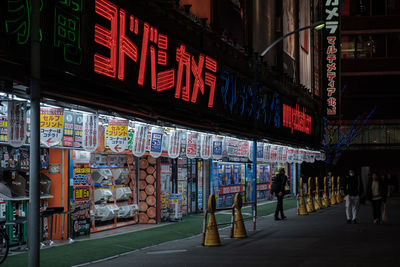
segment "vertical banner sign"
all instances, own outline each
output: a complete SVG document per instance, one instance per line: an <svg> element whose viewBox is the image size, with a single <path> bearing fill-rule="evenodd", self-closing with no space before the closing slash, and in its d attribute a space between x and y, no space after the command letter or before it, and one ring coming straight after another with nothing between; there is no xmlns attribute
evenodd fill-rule
<svg viewBox="0 0 400 267"><path fill-rule="evenodd" d="M277 162L282 163L283 161L282 156L283 158L283 146L278 146L277 153Z"/></svg>
<svg viewBox="0 0 400 267"><path fill-rule="evenodd" d="M94 152L97 149L98 145L98 116L94 114L84 114L83 117L83 128L82 145L85 150L90 152Z"/></svg>
<svg viewBox="0 0 400 267"><path fill-rule="evenodd" d="M264 144L264 161L266 162L270 162L271 156L270 154L271 150L271 145L269 144Z"/></svg>
<svg viewBox="0 0 400 267"><path fill-rule="evenodd" d="M150 154L153 158L157 158L161 156L162 150L163 135L164 129L160 127L152 127L151 136Z"/></svg>
<svg viewBox="0 0 400 267"><path fill-rule="evenodd" d="M81 148L82 146L83 127L83 114L81 113L75 113L74 124L74 147L77 148Z"/></svg>
<svg viewBox="0 0 400 267"><path fill-rule="evenodd" d="M63 117L64 112L63 108L56 108L40 107L40 139L41 143L47 147L56 146L61 142L63 134L62 130L63 128Z"/></svg>
<svg viewBox="0 0 400 267"><path fill-rule="evenodd" d="M181 144L181 135L179 131L173 130L172 130L169 135L168 155L171 158L176 158L179 156Z"/></svg>
<svg viewBox="0 0 400 267"><path fill-rule="evenodd" d="M146 147L147 125L137 123L135 126L134 135L132 145L132 152L136 157L140 157L144 155L146 151L145 149Z"/></svg>
<svg viewBox="0 0 400 267"><path fill-rule="evenodd" d="M187 139L187 134L189 134L185 131L182 131L181 134L181 140L180 155L181 157L185 157L186 155Z"/></svg>
<svg viewBox="0 0 400 267"><path fill-rule="evenodd" d="M282 162L286 163L287 161L288 163L288 147L283 147L282 158Z"/></svg>
<svg viewBox="0 0 400 267"><path fill-rule="evenodd" d="M257 162L261 162L264 161L264 143L257 143Z"/></svg>
<svg viewBox="0 0 400 267"><path fill-rule="evenodd" d="M4 102L0 103L0 143L8 143L7 135L8 121L8 104L7 102Z"/></svg>
<svg viewBox="0 0 400 267"><path fill-rule="evenodd" d="M231 138L226 138L226 142L225 142L227 154L229 156L238 156L239 145L239 141L237 139Z"/></svg>
<svg viewBox="0 0 400 267"><path fill-rule="evenodd" d="M223 148L224 137L218 136L213 136L212 139L212 155L214 159L220 159L222 158Z"/></svg>
<svg viewBox="0 0 400 267"><path fill-rule="evenodd" d="M193 132L188 132L187 135L186 156L191 159L192 159L196 157L197 155L197 144L198 134Z"/></svg>
<svg viewBox="0 0 400 267"><path fill-rule="evenodd" d="M62 146L67 147L73 147L74 145L74 120L75 115L73 112L69 111L64 111L64 118L63 133Z"/></svg>
<svg viewBox="0 0 400 267"><path fill-rule="evenodd" d="M212 136L207 134L202 134L201 137L200 152L200 156L201 158L206 160L210 158L211 156L211 142Z"/></svg>
<svg viewBox="0 0 400 267"><path fill-rule="evenodd" d="M8 101L8 113L7 138L10 145L14 147L19 147L25 143L27 126L26 117L26 102L16 101Z"/></svg>
<svg viewBox="0 0 400 267"><path fill-rule="evenodd" d="M109 120L109 123L105 131L105 141L106 147L111 149L114 152L118 152L116 153L122 152L128 149L128 120L124 120L112 119L114 120Z"/></svg>
<svg viewBox="0 0 400 267"><path fill-rule="evenodd" d="M238 153L237 155L241 157L249 157L250 148L249 143L249 141L239 141L238 144Z"/></svg>
<svg viewBox="0 0 400 267"><path fill-rule="evenodd" d="M340 61L340 1L338 0L324 0L324 17L326 28L324 31L323 50L325 54L324 57L323 71L326 89L327 97L327 115L333 116L337 114L337 105L341 93L340 88L339 71Z"/></svg>
<svg viewBox="0 0 400 267"><path fill-rule="evenodd" d="M278 147L275 145L271 145L270 157L270 161L273 162L277 162L278 154Z"/></svg>

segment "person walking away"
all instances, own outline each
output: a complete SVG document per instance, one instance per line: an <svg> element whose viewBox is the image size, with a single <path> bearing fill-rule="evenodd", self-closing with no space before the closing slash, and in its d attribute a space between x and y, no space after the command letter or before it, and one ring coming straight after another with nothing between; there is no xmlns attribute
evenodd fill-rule
<svg viewBox="0 0 400 267"><path fill-rule="evenodd" d="M362 195L362 186L360 177L356 175L354 170L350 168L349 173L349 174L345 179L344 187L345 191L346 201L346 211L347 223L354 223L354 224L358 223L357 218L359 206L360 198L361 193Z"/></svg>
<svg viewBox="0 0 400 267"><path fill-rule="evenodd" d="M277 200L277 204L275 214L275 220L287 219L283 212L283 199L285 192L285 186L287 182L288 178L285 174L285 169L281 168L275 178L273 182L272 187L274 190ZM278 216L280 212L281 218L278 217Z"/></svg>
<svg viewBox="0 0 400 267"><path fill-rule="evenodd" d="M370 200L372 204L373 214L373 223L376 224L380 224L381 220L381 210L382 202L386 203L387 192L386 192L384 183L383 179L378 177L377 173L374 172L368 182L367 191L367 196L368 200Z"/></svg>

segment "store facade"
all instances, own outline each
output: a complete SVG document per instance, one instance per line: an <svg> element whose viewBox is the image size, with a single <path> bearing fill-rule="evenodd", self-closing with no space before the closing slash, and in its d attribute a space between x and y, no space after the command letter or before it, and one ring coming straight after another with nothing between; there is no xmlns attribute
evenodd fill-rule
<svg viewBox="0 0 400 267"><path fill-rule="evenodd" d="M52 238L64 239L138 223L155 223L179 220L185 215L204 211L208 194L216 194L218 207L232 206L234 194L239 192L246 201L251 200L253 190L257 190L257 199L262 200L272 199L269 193L272 178L281 166L291 178L288 190L294 194L302 162L321 158L319 147L322 126L318 120L318 106L297 102L285 91L254 80L253 70L247 65L254 63L249 57L239 53L236 66L230 63L226 46L199 25L194 26L195 31L182 24L186 18L177 16L172 18L162 9L149 3L114 0L44 2L42 12L41 142L42 150L42 210L56 207L57 223L43 216L43 228L49 233L51 224L59 229ZM2 87L2 126L1 133L3 185L11 190L2 192L8 220L26 214L29 155L29 131L28 46L29 33L20 30L25 21L15 21L14 8L3 2L0 10L3 26L0 39L8 41L0 43L0 76L12 85ZM253 142L257 142L257 158L253 159ZM257 162L257 176L253 177L253 161Z"/></svg>

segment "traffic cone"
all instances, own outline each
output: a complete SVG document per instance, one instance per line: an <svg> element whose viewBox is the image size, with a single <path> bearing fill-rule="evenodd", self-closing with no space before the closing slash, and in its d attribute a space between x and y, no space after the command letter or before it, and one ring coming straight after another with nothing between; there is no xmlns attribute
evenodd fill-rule
<svg viewBox="0 0 400 267"><path fill-rule="evenodd" d="M216 208L216 202L215 197L213 194L209 196L208 205L208 211L210 215L209 218L205 235L204 242L204 246L219 246L222 244L221 243L218 230L214 212L215 212Z"/></svg>
<svg viewBox="0 0 400 267"><path fill-rule="evenodd" d="M315 209L312 196L311 193L311 177L309 177L308 181L307 192L308 190L307 195L307 202L306 206L308 214L309 213L315 211Z"/></svg>
<svg viewBox="0 0 400 267"><path fill-rule="evenodd" d="M322 208L322 205L319 193L319 188L318 177L316 177L315 180L316 189L315 192L315 210L318 210Z"/></svg>
<svg viewBox="0 0 400 267"><path fill-rule="evenodd" d="M343 201L341 196L340 189L340 178L338 175L337 180L337 186L336 197L336 201L337 203L341 203Z"/></svg>
<svg viewBox="0 0 400 267"><path fill-rule="evenodd" d="M332 185L331 186L331 194L330 201L330 205L332 205L336 204L335 188L334 185L334 179L332 176L331 181Z"/></svg>
<svg viewBox="0 0 400 267"><path fill-rule="evenodd" d="M324 177L324 187L322 201L322 206L325 208L329 207L329 202L327 192L327 177Z"/></svg>
<svg viewBox="0 0 400 267"><path fill-rule="evenodd" d="M233 238L243 238L247 237L246 229L245 229L243 217L241 212L242 202L242 198L239 193L236 193L235 198L235 207L237 210L234 220L234 225Z"/></svg>
<svg viewBox="0 0 400 267"><path fill-rule="evenodd" d="M300 195L298 199L298 215L308 215L304 198L303 193L303 181L301 177L300 180Z"/></svg>

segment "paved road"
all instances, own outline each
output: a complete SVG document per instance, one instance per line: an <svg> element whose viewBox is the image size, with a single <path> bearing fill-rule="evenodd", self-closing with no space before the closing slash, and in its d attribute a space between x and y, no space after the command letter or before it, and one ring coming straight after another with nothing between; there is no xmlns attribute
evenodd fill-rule
<svg viewBox="0 0 400 267"><path fill-rule="evenodd" d="M223 245L219 247L201 247L201 236L197 236L186 239L169 242L156 246L135 251L109 259L87 265L99 267L110 266L238 266L372 266L400 266L400 204L400 200L390 200L389 223L381 225L372 225L371 208L368 204L360 206L360 224L346 224L343 203L311 214L307 216L297 216L294 209L287 211L288 220L275 222L272 216L263 217L258 219L257 232L249 231L249 237L245 239L230 239L226 230L220 232ZM248 225L246 229L252 229Z"/></svg>

